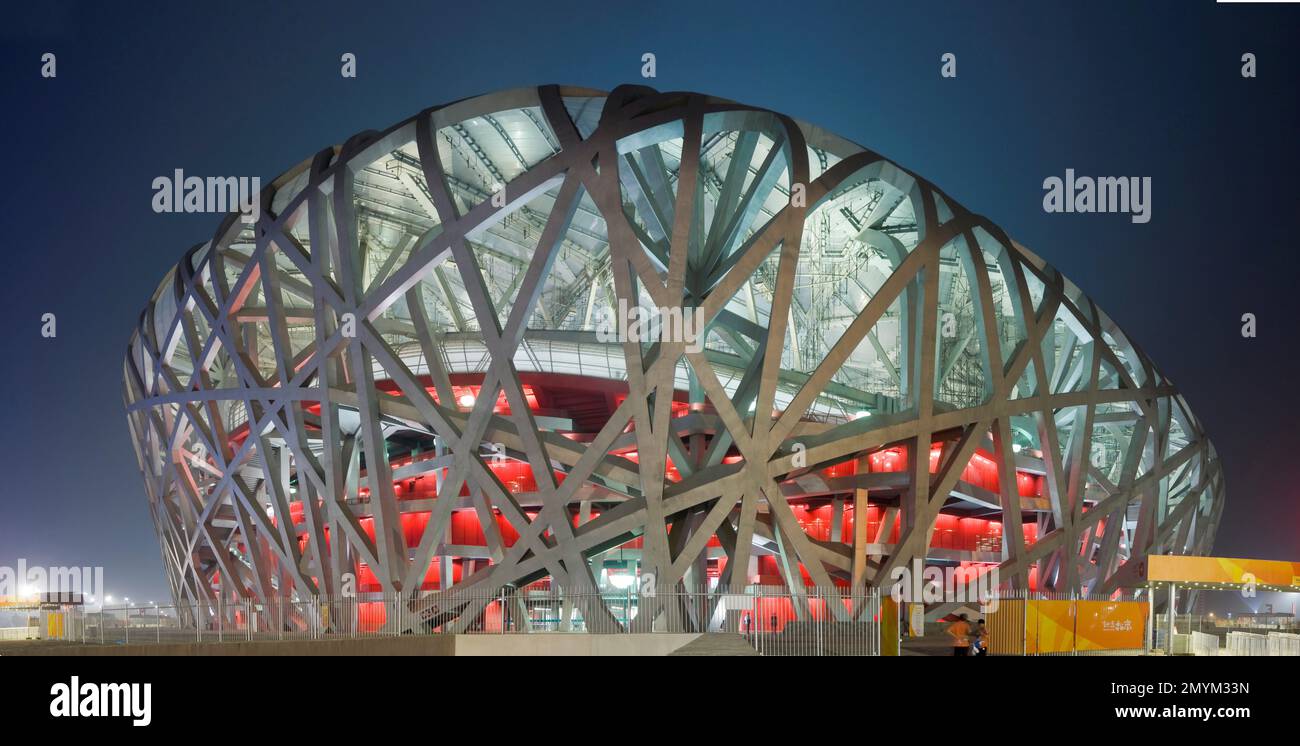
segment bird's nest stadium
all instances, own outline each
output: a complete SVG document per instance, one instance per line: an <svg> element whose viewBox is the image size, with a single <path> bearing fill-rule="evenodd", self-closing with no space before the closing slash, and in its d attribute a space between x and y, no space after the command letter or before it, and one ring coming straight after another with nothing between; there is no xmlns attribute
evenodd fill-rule
<svg viewBox="0 0 1300 746"><path fill-rule="evenodd" d="M545 86L500 92L429 109L384 131L368 131L316 154L263 189L256 223L228 214L211 240L191 248L157 288L130 339L124 369L124 400L170 587L177 603L206 611L237 600L333 596L350 589L362 600L393 596L449 628L482 625L482 604L456 603L457 593L543 590L621 598L628 587L687 588L718 596L757 587L879 588L904 566L995 568L1005 588L1105 595L1129 584L1145 554L1207 554L1225 499L1219 457L1175 386L1082 290L993 225L917 175L856 144L784 115L699 94ZM646 593L619 622L642 628L705 625ZM626 334L628 309L691 323L650 325L649 339ZM602 600L578 609L584 618L612 613Z"/></svg>

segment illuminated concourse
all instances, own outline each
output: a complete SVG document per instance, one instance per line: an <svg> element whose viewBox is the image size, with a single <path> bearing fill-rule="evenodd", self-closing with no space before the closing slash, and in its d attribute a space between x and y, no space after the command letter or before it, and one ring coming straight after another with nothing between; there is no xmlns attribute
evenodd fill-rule
<svg viewBox="0 0 1300 746"><path fill-rule="evenodd" d="M1144 579L1134 560L1150 554L1207 554L1223 507L1224 485L1217 454L1176 388L1086 295L1035 255L926 181L870 151L786 116L706 96L623 86L611 93L549 85L482 96L427 110L382 132L366 131L301 163L263 190L261 217L250 226L232 214L162 280L132 336L124 370L124 399L173 597L202 616L230 613L238 601L356 594L370 628L435 624L451 630L489 627L484 598L544 589L575 599L572 619L646 629L705 630L725 617L681 612L665 600L672 589L740 593L753 586L834 589L887 585L894 569L912 563L997 570L1004 588L1106 594ZM609 339L622 309L686 309L701 325L703 338ZM374 599L397 596L415 614L391 619Z"/></svg>

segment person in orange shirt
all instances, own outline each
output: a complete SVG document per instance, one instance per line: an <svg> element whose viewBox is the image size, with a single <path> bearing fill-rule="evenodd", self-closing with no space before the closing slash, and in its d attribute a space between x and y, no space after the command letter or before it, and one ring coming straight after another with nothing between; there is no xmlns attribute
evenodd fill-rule
<svg viewBox="0 0 1300 746"><path fill-rule="evenodd" d="M970 647L970 640L971 628L966 614L962 612L956 622L949 626L947 632L953 639L953 654L956 656L965 656L969 655Z"/></svg>

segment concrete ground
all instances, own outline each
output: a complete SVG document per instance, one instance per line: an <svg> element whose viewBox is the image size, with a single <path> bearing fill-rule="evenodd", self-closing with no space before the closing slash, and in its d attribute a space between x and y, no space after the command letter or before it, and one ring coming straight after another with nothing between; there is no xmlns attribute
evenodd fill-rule
<svg viewBox="0 0 1300 746"><path fill-rule="evenodd" d="M54 648L71 646L77 644L63 641L31 639L29 640L12 640L0 641L0 656L9 655L16 655L47 654Z"/></svg>
<svg viewBox="0 0 1300 746"><path fill-rule="evenodd" d="M758 656L757 652L752 645L739 635L732 633L710 633L701 635L695 640L669 654L673 656Z"/></svg>
<svg viewBox="0 0 1300 746"><path fill-rule="evenodd" d="M901 650L901 656L943 656L952 657L952 638L940 629L929 633L922 637L906 639L902 641Z"/></svg>

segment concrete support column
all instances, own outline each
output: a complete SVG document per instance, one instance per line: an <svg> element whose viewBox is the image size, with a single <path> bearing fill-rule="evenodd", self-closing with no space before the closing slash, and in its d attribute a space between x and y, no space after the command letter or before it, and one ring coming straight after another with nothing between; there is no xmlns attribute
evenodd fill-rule
<svg viewBox="0 0 1300 746"><path fill-rule="evenodd" d="M843 542L843 534L844 498L835 496L832 500L832 514L830 532L830 542Z"/></svg>
<svg viewBox="0 0 1300 746"><path fill-rule="evenodd" d="M854 489L853 558L851 577L851 584L854 589L866 585L867 553L867 534L868 522L867 518L869 509L868 490L864 489ZM857 472L861 474L867 472L867 459L864 457L858 460Z"/></svg>

